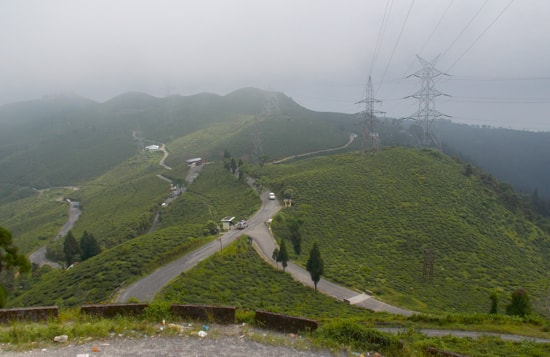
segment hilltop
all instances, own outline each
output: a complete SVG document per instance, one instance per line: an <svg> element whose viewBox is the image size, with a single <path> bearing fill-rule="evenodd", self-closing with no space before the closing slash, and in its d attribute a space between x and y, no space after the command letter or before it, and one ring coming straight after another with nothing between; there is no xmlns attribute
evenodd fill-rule
<svg viewBox="0 0 550 357"><path fill-rule="evenodd" d="M372 291L377 298L418 311L486 312L488 308L488 295L496 290L504 301L515 288L524 287L538 299L545 298L550 247L550 235L533 220L529 209L525 213L518 197L511 188L481 171L467 173L464 165L437 151L392 147L370 156L346 154L301 161L294 164L265 167L264 172L279 197L291 196L295 205L275 218L273 226L276 237L290 237L289 226L300 221L301 251L308 253L314 241L319 243L326 261L326 278L361 291ZM292 257L304 266L308 255L303 253ZM433 256L432 273L425 271L427 260L429 255ZM539 310L545 305L539 300Z"/></svg>

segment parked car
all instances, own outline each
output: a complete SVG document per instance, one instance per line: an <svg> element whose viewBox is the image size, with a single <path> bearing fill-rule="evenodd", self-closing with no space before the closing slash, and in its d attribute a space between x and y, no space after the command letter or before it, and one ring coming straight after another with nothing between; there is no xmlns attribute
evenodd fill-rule
<svg viewBox="0 0 550 357"><path fill-rule="evenodd" d="M246 220L242 220L237 223L236 228L241 230L247 228L248 226L248 222Z"/></svg>
<svg viewBox="0 0 550 357"><path fill-rule="evenodd" d="M269 192L269 195L268 196L270 200L275 200L276 198L274 193L273 192Z"/></svg>

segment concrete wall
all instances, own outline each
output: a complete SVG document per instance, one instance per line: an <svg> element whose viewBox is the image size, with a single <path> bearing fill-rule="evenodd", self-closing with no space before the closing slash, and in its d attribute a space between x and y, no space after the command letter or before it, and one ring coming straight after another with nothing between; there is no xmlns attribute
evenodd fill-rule
<svg viewBox="0 0 550 357"><path fill-rule="evenodd" d="M0 309L0 323L6 323L10 321L31 321L35 322L42 321L46 321L50 319L57 319L59 314L59 308L56 306L50 306L48 307L38 307L22 308L4 309Z"/></svg>
<svg viewBox="0 0 550 357"><path fill-rule="evenodd" d="M286 332L297 333L303 331L312 331L316 330L318 326L317 322L313 320L280 314L257 310L255 316L255 320L258 325L265 328Z"/></svg>
<svg viewBox="0 0 550 357"><path fill-rule="evenodd" d="M114 317L118 315L124 316L133 315L141 315L148 306L148 304L144 303L134 303L130 304L107 304L85 305L81 305L81 313L103 317Z"/></svg>
<svg viewBox="0 0 550 357"><path fill-rule="evenodd" d="M172 316L207 322L212 322L230 324L235 323L235 307L210 306L206 305L182 305L172 304L170 310Z"/></svg>

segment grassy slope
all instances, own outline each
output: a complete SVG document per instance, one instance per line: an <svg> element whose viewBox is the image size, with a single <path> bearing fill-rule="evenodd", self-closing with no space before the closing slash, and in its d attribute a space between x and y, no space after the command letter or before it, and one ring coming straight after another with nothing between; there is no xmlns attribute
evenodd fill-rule
<svg viewBox="0 0 550 357"><path fill-rule="evenodd" d="M66 202L58 201L74 191L66 189L51 189L40 194L36 193L29 197L5 204L0 206L0 226L7 228L13 235L14 242L22 253L29 253L53 238L66 221L68 217L68 207Z"/></svg>
<svg viewBox="0 0 550 357"><path fill-rule="evenodd" d="M266 172L272 179L274 188L280 192L289 187L295 188L296 210L283 213L290 215L300 214L304 220L303 229L303 255L294 258L304 265L313 241L318 241L326 264L326 278L357 289L374 291L381 299L420 311L446 310L487 312L489 306L488 295L493 289L501 292L501 301L506 301L511 291L523 285L532 295L540 296L542 283L548 279L548 236L535 226L504 208L497 198L493 190L477 178L462 176L463 166L437 152L398 148L390 148L372 156L342 155L285 165L266 167ZM433 282L423 282L424 249L436 251ZM284 232L275 224L274 229L276 234Z"/></svg>
<svg viewBox="0 0 550 357"><path fill-rule="evenodd" d="M73 230L76 237L80 237L85 230L93 234L101 244L110 247L137 236L148 230L161 203L168 195L170 187L169 183L155 176L166 171L158 163L161 157L161 153L151 153L142 159L134 158L119 165L112 170L94 180L83 185L81 189L73 194L73 198L80 201L82 213Z"/></svg>
<svg viewBox="0 0 550 357"><path fill-rule="evenodd" d="M202 171L188 193L185 193L163 211L163 221L156 232L143 235L116 246L68 270L51 272L45 275L31 287L19 292L17 297L7 302L11 306L34 306L54 304L62 306L71 306L88 302L99 302L108 300L111 295L122 283L126 284L150 272L169 261L209 241L213 236L205 236L205 225L209 219L221 218L222 212L230 211L245 216L258 209L259 201L257 197L245 183L241 182L216 165L207 165ZM129 209L123 216L125 220L118 221L122 226L140 219L141 210ZM109 190L99 190L105 194L95 199L101 202L108 199L117 200ZM138 172L132 171L124 165L119 168L126 172L130 181L132 175L139 176ZM112 212L113 219L119 219L120 212ZM97 237L95 231L82 225L81 229L86 229ZM131 224L122 230L129 231L133 228ZM209 198L211 193L215 193L215 197ZM133 207L136 203L124 205ZM84 207L86 213L89 209ZM159 182L165 182L155 178Z"/></svg>
<svg viewBox="0 0 550 357"><path fill-rule="evenodd" d="M180 277L163 290L159 297L160 300L175 303L190 303L230 305L252 310L257 309L264 309L270 311L314 318L349 317L356 317L372 315L368 311L352 306L315 292L278 270L265 263L252 248L243 236L238 241L202 263L184 276Z"/></svg>
<svg viewBox="0 0 550 357"><path fill-rule="evenodd" d="M186 193L163 211L160 227L169 227L174 225L189 224L200 222L205 224L209 219L219 224L222 217L230 215L240 219L249 217L259 209L260 204L257 193L244 183L224 170L221 164L210 164L204 166L197 180L191 185Z"/></svg>

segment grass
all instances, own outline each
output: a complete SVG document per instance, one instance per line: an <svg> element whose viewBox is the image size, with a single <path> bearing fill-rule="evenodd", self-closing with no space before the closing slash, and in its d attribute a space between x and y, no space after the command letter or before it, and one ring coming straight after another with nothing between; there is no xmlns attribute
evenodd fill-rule
<svg viewBox="0 0 550 357"><path fill-rule="evenodd" d="M96 303L108 301L118 288L154 271L157 267L193 250L212 239L212 236L203 236L203 225L188 226L182 227L174 227L153 232L119 245L83 262L68 270L54 270L46 274L37 282L21 291L17 291L17 296L8 300L8 306L41 306L46 305L73 306L85 303Z"/></svg>
<svg viewBox="0 0 550 357"><path fill-rule="evenodd" d="M35 279L26 279L26 285L16 291L8 301L8 306L33 306L46 305L73 306L88 302L98 303L108 301L120 286L130 283L172 260L191 251L215 238L206 231L206 226L209 220L217 222L224 216L230 214L246 217L259 208L259 198L244 182L239 181L220 166L208 165L203 170L189 190L162 211L161 221L156 231L134 237L130 235L137 234L130 224L138 219L140 210L130 203L124 205L125 213L113 214L113 218L130 236L118 236L120 241L127 237L125 242L116 245L68 270L50 271ZM132 175L139 176L140 170L129 168L126 174L131 181ZM89 204L98 207L109 198L106 192L99 202ZM147 197L150 193L135 193L134 199ZM89 226L79 226L84 229L97 235ZM91 210L82 199L84 212ZM105 182L111 182L109 177L104 177ZM120 198L111 197L111 202ZM154 177L160 183L166 182ZM145 170L149 167L144 163Z"/></svg>
<svg viewBox="0 0 550 357"><path fill-rule="evenodd" d="M289 275L266 264L250 246L247 239L241 237L238 241L216 254L173 282L159 294L158 300L173 303L188 303L230 305L248 309L263 309L276 312L313 318L328 318L340 316L356 317L370 315L370 312L344 303L307 288L300 283L293 280Z"/></svg>
<svg viewBox="0 0 550 357"><path fill-rule="evenodd" d="M489 295L494 289L499 295L502 310L511 292L523 286L537 302L542 300L548 274L549 236L535 224L511 209L503 202L498 182L474 175L470 177L463 175L463 165L438 152L398 148L391 148L369 157L349 154L300 161L293 164L266 166L262 174L270 178L272 188L281 198L285 191L293 191L294 208L282 212L274 220L273 229L276 236L283 237L287 234L285 221L301 219L302 255L292 255L291 259L304 266L313 242L318 241L325 264L325 277L337 283L360 290L369 290L382 300L418 311L443 312L484 312L489 310ZM425 250L431 250L436 254L432 279L424 280L423 273ZM545 312L542 304L536 303L537 312Z"/></svg>
<svg viewBox="0 0 550 357"><path fill-rule="evenodd" d="M54 237L66 221L68 217L68 203L61 201L64 197L70 196L74 191L67 189L59 188L35 193L31 196L5 204L0 206L0 225L11 231L15 243L22 253L28 253L42 245L44 245Z"/></svg>
<svg viewBox="0 0 550 357"><path fill-rule="evenodd" d="M157 164L161 157L161 153L150 153L144 158L133 158L119 165L114 169L94 180L82 186L80 190L75 192L73 198L81 202L82 214L73 229L74 236L80 237L85 230L93 234L100 244L109 248L145 233L152 224L154 217L162 202L168 195L170 187L166 181L155 176L165 171Z"/></svg>

